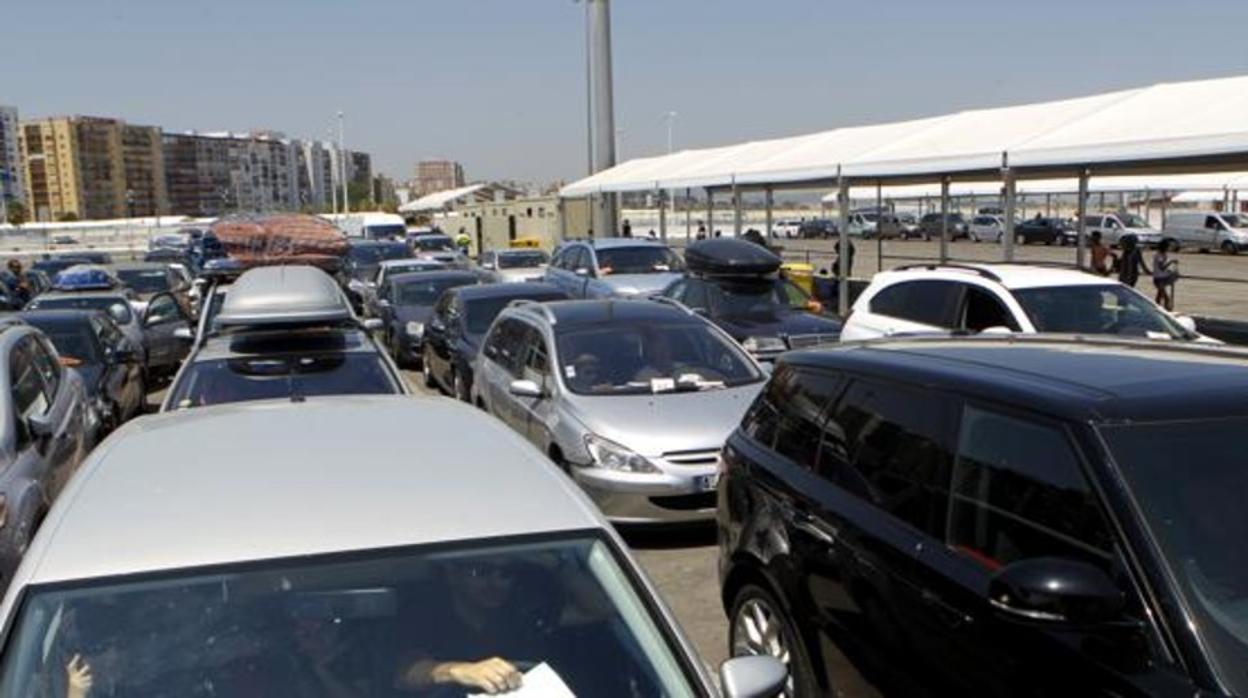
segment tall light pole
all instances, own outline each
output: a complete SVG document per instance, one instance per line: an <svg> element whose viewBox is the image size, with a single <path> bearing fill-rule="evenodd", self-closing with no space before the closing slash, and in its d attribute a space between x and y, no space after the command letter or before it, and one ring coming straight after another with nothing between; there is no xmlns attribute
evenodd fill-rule
<svg viewBox="0 0 1248 698"><path fill-rule="evenodd" d="M612 60L610 34L610 9L609 0L586 0L589 19L588 27L590 87L590 107L593 126L593 167L597 172L612 167L616 164L612 74ZM617 224L616 195L604 193L594 211L593 228L597 236L617 236Z"/></svg>
<svg viewBox="0 0 1248 698"><path fill-rule="evenodd" d="M337 114L338 120L338 145L340 156L340 164L342 183L342 191L343 213L350 213L350 209L348 191L348 182L347 178L348 170L346 161L347 155L345 147L344 130L344 113L339 110Z"/></svg>
<svg viewBox="0 0 1248 698"><path fill-rule="evenodd" d="M669 111L663 114L663 116L667 123L667 153L672 154L674 147L674 124L678 114L676 111Z"/></svg>

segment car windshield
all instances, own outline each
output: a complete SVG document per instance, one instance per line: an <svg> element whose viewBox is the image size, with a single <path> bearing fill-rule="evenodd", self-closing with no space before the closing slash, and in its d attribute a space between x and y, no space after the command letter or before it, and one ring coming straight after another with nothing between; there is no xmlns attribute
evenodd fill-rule
<svg viewBox="0 0 1248 698"><path fill-rule="evenodd" d="M494 298L485 298L472 300L466 303L466 326L468 334L478 337L486 333L496 316L510 303L516 300L525 299L541 302L545 301L562 300L568 297L564 294L547 293L546 294L513 295Z"/></svg>
<svg viewBox="0 0 1248 698"><path fill-rule="evenodd" d="M161 269L128 269L116 270L116 274L126 286L141 294L156 293L170 290L168 271Z"/></svg>
<svg viewBox="0 0 1248 698"><path fill-rule="evenodd" d="M1248 216L1242 214L1224 213L1221 216L1226 225L1233 228L1248 228Z"/></svg>
<svg viewBox="0 0 1248 698"><path fill-rule="evenodd" d="M414 260L410 262L393 263L384 267L386 275L394 275L413 272L432 271L443 269L446 266L438 262L426 260Z"/></svg>
<svg viewBox="0 0 1248 698"><path fill-rule="evenodd" d="M727 318L738 317L771 317L782 313L786 313L795 308L804 308L811 299L799 288L790 282L780 279L761 279L757 280L721 281L714 284L708 284L714 316Z"/></svg>
<svg viewBox="0 0 1248 698"><path fill-rule="evenodd" d="M383 224L381 225L370 225L366 227L367 236L371 239L396 239L405 237L406 233L406 229L405 225L399 224Z"/></svg>
<svg viewBox="0 0 1248 698"><path fill-rule="evenodd" d="M558 333L558 349L564 378L571 392L583 395L625 395L732 387L760 380L761 376L735 344L726 340L701 322L677 321L645 321L578 328Z"/></svg>
<svg viewBox="0 0 1248 698"><path fill-rule="evenodd" d="M133 313L129 302L122 298L91 296L61 296L57 297L40 297L33 300L28 304L27 309L81 309L104 310L120 325L125 325L133 322Z"/></svg>
<svg viewBox="0 0 1248 698"><path fill-rule="evenodd" d="M1242 435L1248 431L1248 418L1236 417L1208 420L1191 420L1101 428L1119 469L1134 492L1139 507L1195 622L1191 625L1199 631L1232 695L1248 695L1248 630L1248 559L1243 542L1248 535L1248 509L1243 506L1244 493L1248 491L1248 470L1244 462Z"/></svg>
<svg viewBox="0 0 1248 698"><path fill-rule="evenodd" d="M455 249L453 242L450 237L434 235L426 235L417 237L412 239L412 244L416 250L424 252L447 251L454 251Z"/></svg>
<svg viewBox="0 0 1248 698"><path fill-rule="evenodd" d="M284 398L299 399L306 397L333 395L380 395L395 394L400 392L377 354L361 352L299 353L250 356L227 359L198 361L188 365L177 381L169 404L178 409L258 400Z"/></svg>
<svg viewBox="0 0 1248 698"><path fill-rule="evenodd" d="M409 251L405 243L394 243L390 244L354 245L349 248L348 257L358 266L376 265L385 260L402 259L410 256Z"/></svg>
<svg viewBox="0 0 1248 698"><path fill-rule="evenodd" d="M499 268L521 268L536 267L548 263L548 257L545 252L539 251L528 251L524 252L514 252L500 253L498 256L498 264Z"/></svg>
<svg viewBox="0 0 1248 698"><path fill-rule="evenodd" d="M395 303L401 306L415 305L420 306L432 306L447 289L472 284L472 280L464 278L441 278L435 279L405 281L397 285Z"/></svg>
<svg viewBox="0 0 1248 698"><path fill-rule="evenodd" d="M1134 290L1122 285L1099 284L1084 286L1058 286L1014 290L1014 295L1028 316L1038 332L1117 335L1158 339L1187 339L1189 334L1149 300Z"/></svg>
<svg viewBox="0 0 1248 698"><path fill-rule="evenodd" d="M92 363L97 360L96 344L89 327L85 324L71 326L66 324L42 325L37 322L32 322L36 327L40 327L52 342L63 363L74 366L75 362Z"/></svg>
<svg viewBox="0 0 1248 698"><path fill-rule="evenodd" d="M679 271L683 269L683 265L679 257L668 248L656 246L637 246L635 247L621 247L596 250L599 269L602 274L643 274L661 272Z"/></svg>
<svg viewBox="0 0 1248 698"><path fill-rule="evenodd" d="M450 665L497 657L515 669L537 695L685 697L695 695L688 672L607 543L585 536L473 543L255 563L206 571L179 571L113 581L90 581L29 591L3 658L0 693L10 696L64 696L68 664L86 670L100 696L292 696L473 695L485 692L480 685L466 685L465 672L452 673L451 686L438 686Z"/></svg>
<svg viewBox="0 0 1248 698"><path fill-rule="evenodd" d="M1149 223L1138 215L1127 213L1117 214L1118 218L1124 227L1129 228L1148 228L1150 227Z"/></svg>

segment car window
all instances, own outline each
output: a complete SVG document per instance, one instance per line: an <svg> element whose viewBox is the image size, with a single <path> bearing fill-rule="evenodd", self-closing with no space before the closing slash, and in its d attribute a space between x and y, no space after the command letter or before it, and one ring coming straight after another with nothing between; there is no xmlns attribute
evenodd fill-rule
<svg viewBox="0 0 1248 698"><path fill-rule="evenodd" d="M415 280L402 280L396 283L393 301L396 305L405 306L432 306L447 289L474 284L474 279L454 277L456 278L446 278Z"/></svg>
<svg viewBox="0 0 1248 698"><path fill-rule="evenodd" d="M690 279L685 293L683 302L691 308L700 308L704 309L709 308L710 303L707 288L707 283L699 279Z"/></svg>
<svg viewBox="0 0 1248 698"><path fill-rule="evenodd" d="M1221 227L1220 222L1216 216L1206 216L1205 227L1206 229L1217 230Z"/></svg>
<svg viewBox="0 0 1248 698"><path fill-rule="evenodd" d="M1026 313L1038 332L1117 335L1149 338L1178 339L1187 337L1187 333L1155 304L1135 290L1120 284L1096 284L1085 286L1056 286L1014 290L1013 295Z"/></svg>
<svg viewBox="0 0 1248 698"><path fill-rule="evenodd" d="M744 433L768 448L773 448L779 422L780 406L786 402L790 393L795 389L797 379L794 369L786 365L781 365L776 368L769 382L755 399L743 418L741 428Z"/></svg>
<svg viewBox="0 0 1248 698"><path fill-rule="evenodd" d="M826 427L825 442L819 468L820 475L918 529L938 538L942 537L946 514L948 478L953 449L956 407L952 400L940 394L876 381L854 380L838 403Z"/></svg>
<svg viewBox="0 0 1248 698"><path fill-rule="evenodd" d="M950 328L954 305L960 293L957 282L942 280L917 280L893 284L880 291L870 300L870 308L872 313L939 327Z"/></svg>
<svg viewBox="0 0 1248 698"><path fill-rule="evenodd" d="M669 286L664 295L679 301L684 302L684 294L688 285L688 281L686 279L682 279Z"/></svg>
<svg viewBox="0 0 1248 698"><path fill-rule="evenodd" d="M180 309L171 295L160 295L153 298L146 309L145 323L151 325L158 325L176 321L181 319Z"/></svg>
<svg viewBox="0 0 1248 698"><path fill-rule="evenodd" d="M91 334L97 331L97 326L93 321L87 324L67 323L41 328L53 343L59 362L63 365L71 367L78 367L85 363L94 363L100 359L96 347L96 339Z"/></svg>
<svg viewBox="0 0 1248 698"><path fill-rule="evenodd" d="M39 369L35 362L33 351L33 340L28 336L17 341L10 354L10 385L15 417L22 418L42 414L46 411L50 403L44 391L43 380Z"/></svg>
<svg viewBox="0 0 1248 698"><path fill-rule="evenodd" d="M396 394L400 391L377 353L348 352L263 355L195 362L186 367L174 387L169 405L179 409L257 400L286 398L293 399L332 395L379 395Z"/></svg>
<svg viewBox="0 0 1248 698"><path fill-rule="evenodd" d="M672 251L665 247L647 245L632 247L615 247L596 250L598 269L601 275L640 274L681 271L684 267L679 257Z"/></svg>
<svg viewBox="0 0 1248 698"><path fill-rule="evenodd" d="M991 327L1006 327L1013 331L1020 331L1019 326L1012 314L1000 300L991 292L978 286L964 283L965 292L960 317L959 328L972 332L979 332Z"/></svg>
<svg viewBox="0 0 1248 698"><path fill-rule="evenodd" d="M116 274L124 284L140 294L153 293L171 290L169 271L165 268L158 269L125 269L117 270Z"/></svg>
<svg viewBox="0 0 1248 698"><path fill-rule="evenodd" d="M776 406L778 413L774 450L788 458L796 464L814 470L817 465L823 430L824 411L839 394L845 382L839 375L818 371L798 370L790 371L785 378L781 399Z"/></svg>
<svg viewBox="0 0 1248 698"><path fill-rule="evenodd" d="M540 330L529 325L526 329L526 336L524 342L524 360L522 374L524 379L533 381L540 386L547 385L549 374L549 351L547 343Z"/></svg>
<svg viewBox="0 0 1248 698"><path fill-rule="evenodd" d="M503 297L475 299L467 303L464 309L466 316L466 330L468 334L478 337L486 332L497 315L508 305L516 300L525 299L540 302L563 300L567 298L566 294L560 293L527 293Z"/></svg>
<svg viewBox="0 0 1248 698"><path fill-rule="evenodd" d="M26 309L62 309L67 308L104 310L119 324L126 325L132 322L134 317L130 304L124 298L112 297L88 296L67 295L49 298L36 298L28 305Z"/></svg>
<svg viewBox="0 0 1248 698"><path fill-rule="evenodd" d="M1055 426L968 406L962 416L952 480L952 504L949 518L948 539L949 545L992 570L1019 560L1041 557L1075 558L1110 569L1112 539L1093 492L1082 474L1077 455L1065 433Z"/></svg>
<svg viewBox="0 0 1248 698"><path fill-rule="evenodd" d="M493 329L487 342L486 349L486 355L514 378L519 378L521 372L523 343L529 326L522 321L512 318L504 318Z"/></svg>
<svg viewBox="0 0 1248 698"><path fill-rule="evenodd" d="M50 403L54 401L62 375L62 368L57 357L57 352L52 347L46 337L39 337L31 344L32 356L44 382L46 398Z"/></svg>

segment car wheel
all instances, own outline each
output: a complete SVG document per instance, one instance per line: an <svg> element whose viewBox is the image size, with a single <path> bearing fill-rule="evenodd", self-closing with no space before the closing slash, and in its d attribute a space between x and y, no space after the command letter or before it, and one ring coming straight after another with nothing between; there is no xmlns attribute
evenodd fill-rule
<svg viewBox="0 0 1248 698"><path fill-rule="evenodd" d="M771 593L756 584L746 584L735 596L730 617L729 646L731 656L771 656L781 661L789 671L783 695L789 698L803 698L819 695L805 649L798 638L795 625Z"/></svg>
<svg viewBox="0 0 1248 698"><path fill-rule="evenodd" d="M1239 251L1238 247L1232 242L1228 240L1223 242L1221 246L1222 251L1227 254L1232 255L1237 255Z"/></svg>
<svg viewBox="0 0 1248 698"><path fill-rule="evenodd" d="M467 403L471 403L471 399L465 382L461 374L458 370L453 370L452 377L453 395L459 400Z"/></svg>

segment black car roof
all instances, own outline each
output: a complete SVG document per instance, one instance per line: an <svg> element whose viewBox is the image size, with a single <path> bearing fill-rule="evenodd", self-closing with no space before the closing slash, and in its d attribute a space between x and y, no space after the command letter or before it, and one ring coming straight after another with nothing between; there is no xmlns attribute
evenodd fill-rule
<svg viewBox="0 0 1248 698"><path fill-rule="evenodd" d="M556 296L562 298L567 298L567 293L552 284L531 282L517 282L511 283L481 284L477 285L457 287L449 290L448 293L452 293L457 295L466 302L478 300L512 297L521 298L529 298L540 295Z"/></svg>
<svg viewBox="0 0 1248 698"><path fill-rule="evenodd" d="M1248 414L1248 351L1216 346L1156 341L1106 340L1069 337L1012 337L1006 338L955 338L894 339L784 354L782 363L850 371L922 386L926 389L947 390L1081 421L1127 422L1221 417Z"/></svg>
<svg viewBox="0 0 1248 698"><path fill-rule="evenodd" d="M427 271L407 272L388 276L388 282L399 283L406 281L440 280L458 280L467 279L475 282L480 279L474 272L459 270L433 270Z"/></svg>
<svg viewBox="0 0 1248 698"><path fill-rule="evenodd" d="M553 315L559 327L596 324L608 322L626 323L630 322L696 318L691 313L673 304L662 303L646 300L578 300L574 301L556 301L543 304Z"/></svg>
<svg viewBox="0 0 1248 698"><path fill-rule="evenodd" d="M75 325L85 323L93 315L107 316L106 311L95 309L36 309L23 311L19 313L21 319L31 324L39 326Z"/></svg>

